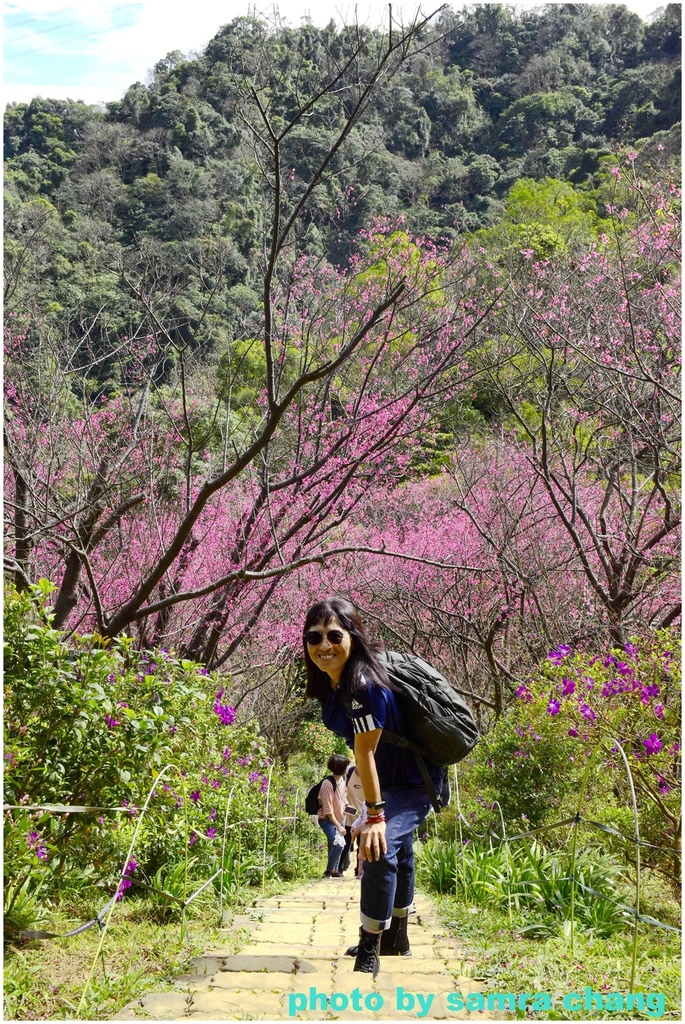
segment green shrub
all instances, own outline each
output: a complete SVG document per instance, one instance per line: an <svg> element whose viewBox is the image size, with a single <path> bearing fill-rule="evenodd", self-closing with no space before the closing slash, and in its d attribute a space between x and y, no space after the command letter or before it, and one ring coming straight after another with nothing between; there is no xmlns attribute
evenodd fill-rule
<svg viewBox="0 0 685 1024"><path fill-rule="evenodd" d="M238 852L237 865L227 861L226 889L238 874L241 884L276 877L282 868L291 878L300 866L292 854L294 837L312 827L304 813L293 823L296 802L302 807L301 776L271 763L255 722L239 723L224 691L226 680L213 679L202 667L163 650L137 653L127 637L112 644L95 635L70 637L52 628L46 602L52 589L45 581L25 592L6 591L5 670L5 801L14 807L5 813L5 854L6 910L40 888L75 902L74 879L87 890L89 904L96 886L101 906L114 891L136 829L134 880L158 887L153 880L173 879L190 852L193 862L192 879L200 884L220 867L224 830ZM94 809L84 813L53 813L29 808L47 804L79 805ZM141 887L127 887L126 900L141 898ZM266 825L267 864L261 863ZM153 787L162 766L171 766ZM151 790L149 805L143 815L142 804Z"/></svg>
<svg viewBox="0 0 685 1024"><path fill-rule="evenodd" d="M574 913L577 927L586 933L605 937L626 926L632 919L616 904L628 901L617 886L622 870L601 851L593 847L578 850L573 875L570 851L549 852L538 843L519 843L513 846L472 843L462 845L430 840L421 847L418 859L419 878L428 886L439 893L454 893L466 902L479 906L491 905L500 909L512 908L527 915L528 924L524 930L544 935L566 928L571 917L571 897L575 875ZM601 893L603 898L593 895L588 889Z"/></svg>

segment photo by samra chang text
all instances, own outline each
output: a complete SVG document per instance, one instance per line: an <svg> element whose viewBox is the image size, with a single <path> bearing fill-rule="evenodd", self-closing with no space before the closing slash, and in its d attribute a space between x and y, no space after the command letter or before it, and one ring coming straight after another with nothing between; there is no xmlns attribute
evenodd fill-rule
<svg viewBox="0 0 685 1024"><path fill-rule="evenodd" d="M666 1000L664 993L600 992L586 986L582 992L556 993L534 992L507 993L495 992L473 992L467 995L457 991L445 994L443 1007L447 1012L472 1011L522 1011L543 1012L558 1008L581 1016L587 1013L603 1012L607 1014L638 1011L656 1019L665 1014ZM376 1012L385 1009L420 1019L429 1017L436 997L435 993L413 992L401 986L397 987L393 998L384 997L380 992L362 993L358 987L348 993L338 992L328 995L312 986L308 992L295 992L288 995L288 1013L291 1018L318 1011L331 1011Z"/></svg>

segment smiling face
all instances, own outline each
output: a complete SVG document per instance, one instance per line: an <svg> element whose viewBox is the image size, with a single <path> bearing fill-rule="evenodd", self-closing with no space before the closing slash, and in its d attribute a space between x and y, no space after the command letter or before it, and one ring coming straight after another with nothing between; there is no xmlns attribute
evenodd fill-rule
<svg viewBox="0 0 685 1024"><path fill-rule="evenodd" d="M334 615L326 624L321 621L314 624L309 628L323 634L323 638L320 644L314 645L307 643L308 653L315 665L329 676L335 688L338 684L345 665L350 656L352 649L352 639L349 633L340 623ZM342 641L334 645L328 638L328 634L337 631L343 634Z"/></svg>

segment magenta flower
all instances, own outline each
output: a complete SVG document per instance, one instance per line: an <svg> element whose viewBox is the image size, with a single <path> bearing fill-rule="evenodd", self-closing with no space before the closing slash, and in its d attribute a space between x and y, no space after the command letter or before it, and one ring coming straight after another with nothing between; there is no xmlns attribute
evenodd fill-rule
<svg viewBox="0 0 685 1024"><path fill-rule="evenodd" d="M558 646L557 650L549 652L548 657L549 661L554 665L559 666L563 661L571 652L571 647L563 644Z"/></svg>
<svg viewBox="0 0 685 1024"><path fill-rule="evenodd" d="M574 738L578 737L579 733L578 734L578 729L574 727L573 727L568 730L568 733L569 737L573 737Z"/></svg>
<svg viewBox="0 0 685 1024"><path fill-rule="evenodd" d="M108 714L105 717L105 721L107 725L110 729L113 729L120 724L120 722Z"/></svg>
<svg viewBox="0 0 685 1024"><path fill-rule="evenodd" d="M560 712L561 704L559 700L554 699L550 699L547 708L547 713L552 716L556 715Z"/></svg>
<svg viewBox="0 0 685 1024"><path fill-rule="evenodd" d="M199 790L197 790L190 793L189 797L193 802L197 804L201 798L201 794Z"/></svg>
<svg viewBox="0 0 685 1024"><path fill-rule="evenodd" d="M658 703L659 704L655 704L653 709L655 714L657 718L662 719L664 715L664 709L663 705Z"/></svg>
<svg viewBox="0 0 685 1024"><path fill-rule="evenodd" d="M663 749L663 745L659 739L657 733L651 733L648 739L642 742L645 748L645 752L647 756L657 753Z"/></svg>
<svg viewBox="0 0 685 1024"><path fill-rule="evenodd" d="M579 710L580 714L589 722L594 722L597 716L593 709L591 709L586 703L580 704Z"/></svg>
<svg viewBox="0 0 685 1024"><path fill-rule="evenodd" d="M575 691L575 682L565 677L564 677L562 681L563 685L562 690L562 695L567 696L572 695Z"/></svg>
<svg viewBox="0 0 685 1024"><path fill-rule="evenodd" d="M225 691L221 690L216 694L216 698L214 706L214 713L217 714L223 725L231 725L235 719L236 713L236 709L227 705L223 705L219 702Z"/></svg>

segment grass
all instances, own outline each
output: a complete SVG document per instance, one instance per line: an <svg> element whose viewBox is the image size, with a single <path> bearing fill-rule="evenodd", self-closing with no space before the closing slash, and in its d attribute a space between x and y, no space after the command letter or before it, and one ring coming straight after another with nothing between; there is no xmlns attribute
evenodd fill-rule
<svg viewBox="0 0 685 1024"><path fill-rule="evenodd" d="M465 973L484 983L486 992L545 992L551 995L583 991L589 985L596 992L627 992L629 987L632 941L632 930L624 930L607 938L577 933L574 955L568 938L559 927L539 940L521 932L530 922L530 915L515 913L511 927L506 912L496 907L474 906L447 895L435 896L442 918L455 934L464 951ZM641 924L635 991L665 994L665 1010L660 1020L681 1020L681 942L680 935ZM658 879L648 876L643 896L645 911L663 921L679 925L679 905ZM551 1011L525 1013L526 1018L544 1020L623 1020L656 1019L645 1011L565 1011L560 1003ZM515 1014L503 1011L498 1019L514 1019Z"/></svg>
<svg viewBox="0 0 685 1024"><path fill-rule="evenodd" d="M234 950L238 950L248 934L244 929L218 929L218 902L208 899L189 921L189 942L181 941L179 921L160 922L157 904L144 897L126 898L116 906L103 946L104 963L98 964L82 1017L89 1020L109 1019L133 999L150 990L172 990L174 977L188 970L192 959L216 943ZM73 938L6 944L4 955L4 1019L25 1020L73 1019L97 950L99 932L94 927ZM261 888L247 887L232 895L231 913L251 907L254 900L262 895ZM65 932L83 922L60 912L52 912L44 924L49 931ZM265 895L286 892L295 884L277 880L267 883Z"/></svg>
<svg viewBox="0 0 685 1024"><path fill-rule="evenodd" d="M157 989L170 988L173 977L188 968L191 959L218 938L218 931L197 921L191 925L189 943L181 942L178 923L160 924L142 914L137 901L119 908L105 938L103 963L98 965L84 1016L91 1019L106 1019L120 1010L127 1002L153 986ZM50 1019L73 1019L96 952L99 936L97 928L92 929L74 938L32 942L6 946L4 964L5 1018L27 1020ZM55 913L50 920L50 929L64 932L79 923Z"/></svg>

